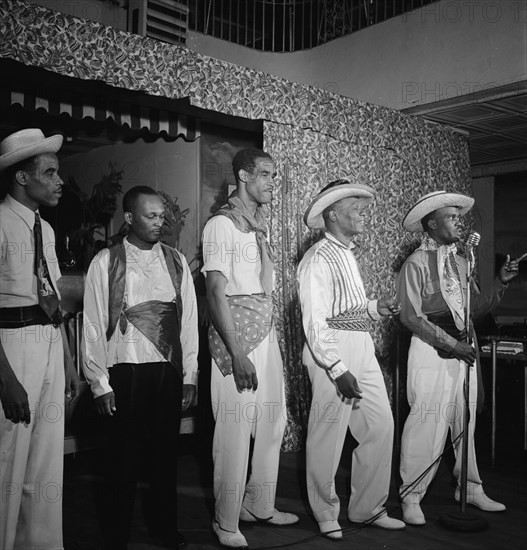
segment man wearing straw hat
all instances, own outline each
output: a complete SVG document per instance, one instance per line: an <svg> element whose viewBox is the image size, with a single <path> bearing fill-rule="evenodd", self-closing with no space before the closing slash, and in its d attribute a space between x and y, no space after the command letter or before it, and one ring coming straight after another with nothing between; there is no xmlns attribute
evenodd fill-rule
<svg viewBox="0 0 527 550"><path fill-rule="evenodd" d="M403 482L400 491L402 502L403 518L408 524L423 525L426 521L420 503L437 470L449 429L453 440L456 459L453 475L459 480L454 497L460 499L461 446L459 437L463 428L463 371L459 361L472 365L476 359L476 351L466 340L464 306L466 302L467 261L457 254L456 244L461 236L461 217L473 207L474 199L461 194L437 191L420 198L405 216L402 227L409 231L426 233L419 247L405 262L397 279L398 297L401 303L401 321L413 332L408 359L407 395L411 410L404 427L402 438L400 471ZM467 502L489 512L504 511L505 506L488 498L483 490L476 462L474 443L475 416L472 410L473 415L469 425L469 440L467 461ZM511 261L508 255L490 292L480 294L475 285L471 290L471 315L478 317L488 312L500 301L507 284L518 272L518 261ZM470 403L477 403L477 372L470 379Z"/></svg>
<svg viewBox="0 0 527 550"><path fill-rule="evenodd" d="M2 550L34 548L49 549L62 549L62 493L64 426L64 391L69 398L75 395L78 381L67 345L59 305L57 281L61 277L55 252L53 228L39 216L39 206L53 207L57 205L61 196L63 183L58 173L59 166L56 154L64 140L60 134L46 138L39 129L23 129L5 138L0 144L0 170L8 188L8 194L0 206L0 399L5 417L0 420L0 475L1 487L0 546Z"/></svg>
<svg viewBox="0 0 527 550"><path fill-rule="evenodd" d="M354 450L351 477L351 494L347 512L349 520L387 529L403 529L404 522L388 516L384 506L389 493L393 437L393 420L383 376L375 356L374 346L369 330L371 321L398 313L399 305L395 299L384 298L377 300L367 299L353 250L352 238L365 230L367 204L375 197L373 188L339 179L326 186L312 202L304 216L305 225L313 229L325 229L325 236L307 251L298 268L299 289L306 340L303 357L312 385L313 396L308 427L306 458L308 497L322 535L334 540L344 538L338 521L340 504L335 488L335 477L348 427L359 444Z"/></svg>

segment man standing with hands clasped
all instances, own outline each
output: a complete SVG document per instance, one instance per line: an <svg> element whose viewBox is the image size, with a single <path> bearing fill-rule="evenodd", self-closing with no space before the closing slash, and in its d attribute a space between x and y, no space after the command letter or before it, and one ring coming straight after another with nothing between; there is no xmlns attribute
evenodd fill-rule
<svg viewBox="0 0 527 550"><path fill-rule="evenodd" d="M328 184L312 202L304 216L305 225L313 229L325 229L325 236L307 251L298 268L299 292L306 340L303 357L312 385L313 396L308 426L306 453L307 483L309 500L321 533L328 538L338 540L344 538L339 523L340 502L335 489L335 477L348 427L358 444L353 453L351 476L351 493L347 514L350 521L364 523L386 529L401 529L405 526L402 521L389 517L384 507L389 492L393 438L393 419L383 376L375 356L374 346L369 330L371 321L398 313L399 305L394 298L367 299L354 253L352 238L364 232L366 217L365 209L376 193L372 188L342 179Z"/></svg>
<svg viewBox="0 0 527 550"><path fill-rule="evenodd" d="M461 235L461 217L472 208L475 199L461 194L436 191L419 199L408 212L402 222L404 229L413 232L426 232L421 244L405 262L397 279L398 298L402 303L400 319L413 333L408 356L407 395L411 410L404 427L401 444L400 474L403 482L400 489L404 522L414 525L422 525L427 522L419 504L437 471L449 429L453 440L459 440L454 449L456 457L454 475L459 482L454 495L459 502L462 453L460 439L463 429L464 392L464 369L461 362L472 365L476 359L476 350L467 341L465 318L467 291L467 261L456 251ZM499 303L507 285L518 273L518 261L511 261L509 255L494 282L493 288L482 294L471 280L471 317L476 318L487 313ZM474 413L468 426L467 487L467 502L485 511L496 512L505 510L505 505L492 500L484 493L476 462L474 442L475 418ZM470 376L469 404L477 403L478 383L478 369L474 369L474 374Z"/></svg>
<svg viewBox="0 0 527 550"><path fill-rule="evenodd" d="M39 207L56 207L62 194L63 183L58 173L59 165L56 154L62 145L63 137L57 134L46 139L41 130L32 128L17 131L0 142L0 168L9 192L0 206L0 397L5 418L0 419L0 550L37 548L53 550L62 549L62 496L64 428L64 391L69 399L77 393L78 379L68 346L59 305L60 298L57 283L61 276L56 256L54 231L40 216Z"/></svg>

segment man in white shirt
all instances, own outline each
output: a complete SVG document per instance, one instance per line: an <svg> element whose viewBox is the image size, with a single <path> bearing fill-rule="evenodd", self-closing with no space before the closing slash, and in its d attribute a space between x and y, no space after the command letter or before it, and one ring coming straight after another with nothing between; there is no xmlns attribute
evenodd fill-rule
<svg viewBox="0 0 527 550"><path fill-rule="evenodd" d="M273 322L273 273L272 253L268 242L263 205L270 203L276 174L274 162L268 154L259 149L243 149L233 158L233 169L238 189L229 197L228 202L207 223L203 232L203 272L206 277L208 301L214 325L209 330L209 346L213 360L211 376L211 396L214 416L216 421L213 445L215 513L213 529L222 545L233 548L247 548L247 541L238 528L238 521L265 522L270 525L291 525L299 520L298 516L276 510L275 499L280 449L286 423L283 366ZM254 440L250 480L246 483L251 436Z"/></svg>
<svg viewBox="0 0 527 550"><path fill-rule="evenodd" d="M47 221L40 218L39 207L55 207L63 194L57 155L63 140L61 135L45 137L40 129L31 128L18 131L5 138L0 144L0 170L9 189L8 194L0 206L0 397L4 416L0 421L0 548L4 550L34 548L58 550L62 548L62 498L64 423L64 394L66 386L66 397L73 397L77 389L78 378L71 359L59 307L60 299L57 283L61 276L56 256L54 231Z"/></svg>
<svg viewBox="0 0 527 550"><path fill-rule="evenodd" d="M102 523L104 543L107 550L124 550L128 542L137 483L142 468L146 467L149 485L144 512L149 534L172 548L185 548L185 540L177 529L177 444L182 410L188 408L194 399L197 373L198 334L196 301L192 276L184 256L176 250L160 242L165 213L162 200L154 190L144 185L128 190L123 199L124 218L128 225L128 234L122 242L102 251L93 259L87 274L84 302L83 368L95 399L96 410L105 418L107 445L103 498Z"/></svg>
<svg viewBox="0 0 527 550"><path fill-rule="evenodd" d="M328 538L338 540L344 538L339 523L340 502L335 488L335 477L348 427L358 444L353 453L353 463L351 471L351 493L347 514L349 520L386 529L403 529L404 522L389 517L384 507L389 492L393 438L393 419L382 373L376 359L374 345L368 330L372 320L398 313L399 305L395 299L367 300L353 249L352 238L364 231L367 205L374 196L374 190L366 186L339 179L326 186L312 202L304 216L305 224L312 229L325 229L325 236L307 251L298 267L299 292L306 340L303 357L312 385L313 396L309 420L306 450L306 465L308 497L321 533Z"/></svg>

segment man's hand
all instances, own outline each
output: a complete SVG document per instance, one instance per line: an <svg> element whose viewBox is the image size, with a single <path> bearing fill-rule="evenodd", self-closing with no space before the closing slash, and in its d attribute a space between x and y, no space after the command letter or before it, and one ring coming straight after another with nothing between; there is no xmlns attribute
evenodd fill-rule
<svg viewBox="0 0 527 550"><path fill-rule="evenodd" d="M0 398L4 411L6 419L16 423L23 422L29 424L31 419L30 411L27 392L14 374L11 374L1 381L0 386Z"/></svg>
<svg viewBox="0 0 527 550"><path fill-rule="evenodd" d="M113 391L98 397L94 399L96 409L99 414L103 416L112 416L116 410L115 401L115 396Z"/></svg>
<svg viewBox="0 0 527 550"><path fill-rule="evenodd" d="M240 394L244 389L257 391L258 385L258 380L254 364L249 360L247 356L242 353L242 354L232 357L233 373L234 378L237 389Z"/></svg>
<svg viewBox="0 0 527 550"><path fill-rule="evenodd" d="M505 262L500 269L499 274L499 278L502 284L507 284L511 280L518 275L519 269L519 260L511 260L510 255L507 255Z"/></svg>
<svg viewBox="0 0 527 550"><path fill-rule="evenodd" d="M356 377L352 373L348 371L338 377L335 381L340 393L345 397L349 399L356 398L361 400L361 391L358 385Z"/></svg>
<svg viewBox="0 0 527 550"><path fill-rule="evenodd" d="M382 316L388 316L395 315L399 314L400 310L400 304L396 298L392 297L383 297L378 300L377 305L377 309L378 313Z"/></svg>
<svg viewBox="0 0 527 550"><path fill-rule="evenodd" d="M459 360L471 365L473 364L476 358L476 351L471 345L466 342L458 341L452 351L453 355Z"/></svg>
<svg viewBox="0 0 527 550"><path fill-rule="evenodd" d="M192 384L183 384L182 403L182 411L186 411L193 403L195 398L196 392L196 386Z"/></svg>
<svg viewBox="0 0 527 550"><path fill-rule="evenodd" d="M65 355L65 396L68 401L72 400L79 395L81 382L77 372L74 365L73 361L69 355L69 360L66 360L66 353Z"/></svg>

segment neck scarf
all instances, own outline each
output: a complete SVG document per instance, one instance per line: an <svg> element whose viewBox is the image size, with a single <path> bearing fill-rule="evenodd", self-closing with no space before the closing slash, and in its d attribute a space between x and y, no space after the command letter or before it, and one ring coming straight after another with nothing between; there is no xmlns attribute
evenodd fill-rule
<svg viewBox="0 0 527 550"><path fill-rule="evenodd" d="M260 252L261 265L260 280L263 290L266 295L271 295L273 288L273 256L271 248L267 240L267 227L265 223L265 215L262 206L257 207L254 217L234 191L230 196L226 205L220 208L213 216L219 215L223 215L229 218L233 223L237 229L244 233L255 232L257 244Z"/></svg>
<svg viewBox="0 0 527 550"><path fill-rule="evenodd" d="M449 245L440 245L427 234L419 248L420 250L431 251L437 251L437 266L439 277L441 292L443 298L447 304L454 320L456 326L461 332L465 327L465 322L464 299L460 276L456 260L456 256L457 248L455 244Z"/></svg>

